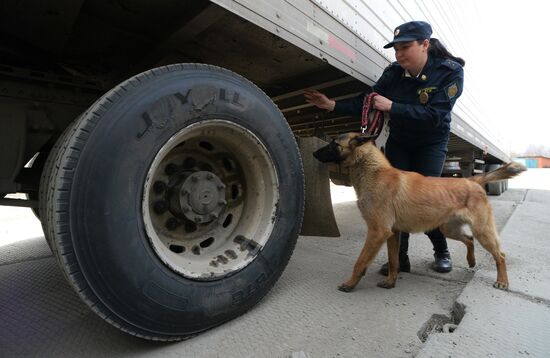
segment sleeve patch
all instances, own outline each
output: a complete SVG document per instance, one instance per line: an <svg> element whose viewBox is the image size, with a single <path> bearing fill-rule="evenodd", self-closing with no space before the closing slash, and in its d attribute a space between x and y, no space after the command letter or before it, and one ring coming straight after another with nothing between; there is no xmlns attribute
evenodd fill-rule
<svg viewBox="0 0 550 358"><path fill-rule="evenodd" d="M457 83L452 83L447 89L447 95L449 99L451 99L455 97L457 95L458 91L458 87Z"/></svg>

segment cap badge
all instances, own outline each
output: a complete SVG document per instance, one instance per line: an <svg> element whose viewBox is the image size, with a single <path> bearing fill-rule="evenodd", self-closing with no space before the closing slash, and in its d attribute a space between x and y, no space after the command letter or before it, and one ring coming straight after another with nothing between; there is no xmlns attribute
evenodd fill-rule
<svg viewBox="0 0 550 358"><path fill-rule="evenodd" d="M394 36L398 36L400 32L400 29L396 29L394 32Z"/></svg>
<svg viewBox="0 0 550 358"><path fill-rule="evenodd" d="M424 74L422 74L421 78L424 82L427 78L428 77Z"/></svg>

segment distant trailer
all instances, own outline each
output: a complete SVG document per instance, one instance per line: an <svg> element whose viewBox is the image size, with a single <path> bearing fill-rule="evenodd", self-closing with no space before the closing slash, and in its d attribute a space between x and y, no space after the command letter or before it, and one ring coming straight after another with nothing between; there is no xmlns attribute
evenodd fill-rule
<svg viewBox="0 0 550 358"><path fill-rule="evenodd" d="M524 164L527 168L550 168L550 159L549 157L541 156L525 156L521 157L518 157L514 158L514 161Z"/></svg>

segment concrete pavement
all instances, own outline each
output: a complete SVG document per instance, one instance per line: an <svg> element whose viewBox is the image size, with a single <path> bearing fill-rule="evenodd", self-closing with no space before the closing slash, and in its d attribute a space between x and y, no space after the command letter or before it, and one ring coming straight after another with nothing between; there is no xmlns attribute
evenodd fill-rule
<svg viewBox="0 0 550 358"><path fill-rule="evenodd" d="M477 244L478 267L469 270L465 258L466 248L459 242L449 241L455 268L450 274L438 274L429 269L432 259L431 243L424 235L413 235L409 249L413 272L400 274L396 288L391 290L380 289L375 285L382 277L375 272L386 259L386 251L381 252L363 280L351 294L337 291L336 286L347 278L363 242L366 228L353 201L343 201L335 204L337 218L342 234L341 238L301 237L291 260L280 280L260 304L241 317L186 341L169 344L162 344L136 339L116 330L96 316L83 304L65 281L43 238L35 238L4 244L0 249L0 356L60 356L237 357L467 357L493 356L504 357L546 357L550 351L550 332L546 323L550 321L550 280L545 270L550 244L546 233L550 231L550 191L514 189L497 198L491 198L508 261L511 289L508 293L491 288L496 275L492 258Z"/></svg>

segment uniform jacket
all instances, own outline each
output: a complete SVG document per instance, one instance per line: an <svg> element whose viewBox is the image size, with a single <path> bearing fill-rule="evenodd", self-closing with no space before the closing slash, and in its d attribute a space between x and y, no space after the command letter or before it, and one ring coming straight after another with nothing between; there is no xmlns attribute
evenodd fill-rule
<svg viewBox="0 0 550 358"><path fill-rule="evenodd" d="M455 102L462 92L463 86L463 67L453 60L429 56L426 64L420 74L416 77L406 77L404 69L395 61L387 67L380 78L371 89L352 99L337 101L334 109L336 113L361 117L364 96L373 91L393 101L390 113L390 136L397 141L412 144L427 144L447 140L450 132L451 112Z"/></svg>

